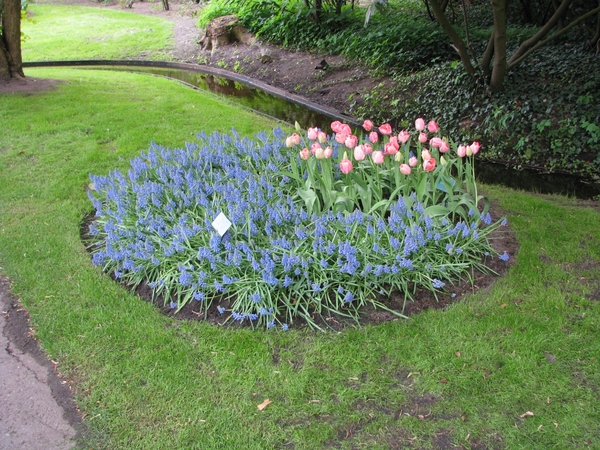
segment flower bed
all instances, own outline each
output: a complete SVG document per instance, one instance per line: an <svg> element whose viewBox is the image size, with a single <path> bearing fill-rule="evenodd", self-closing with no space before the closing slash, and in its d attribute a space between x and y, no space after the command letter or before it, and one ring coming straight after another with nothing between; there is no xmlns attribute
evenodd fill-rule
<svg viewBox="0 0 600 450"><path fill-rule="evenodd" d="M334 121L331 136L311 127L303 138L297 133L287 137L281 130L257 135L255 139L243 139L237 135L199 134L197 142L172 151L153 144L148 152L132 160L128 175L115 171L108 176L91 176L95 189L89 193L96 210L96 219L89 229L94 238L93 263L132 286L146 281L175 310L189 302L198 301L207 309L215 301L219 312L231 320L268 328L280 327L285 330L300 317L316 328L315 315L334 313L358 319L360 307L368 303L387 310L375 295L399 290L409 302L417 289L443 290L445 285L466 278L475 269L485 272L488 258L507 259L508 254L499 255L490 247L489 234L506 221L492 223L488 201L478 196L473 169L473 158L480 146L476 143L449 151L453 144L439 135L437 124L417 119L413 135L404 130L395 136L387 123L377 129L368 121L364 121L365 137L361 139L346 125ZM227 299L227 310L218 303Z"/></svg>

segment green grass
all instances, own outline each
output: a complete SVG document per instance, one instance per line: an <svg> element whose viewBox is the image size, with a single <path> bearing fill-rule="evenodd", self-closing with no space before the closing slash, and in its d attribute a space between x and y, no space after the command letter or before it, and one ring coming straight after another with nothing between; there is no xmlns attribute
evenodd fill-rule
<svg viewBox="0 0 600 450"><path fill-rule="evenodd" d="M182 323L167 318L102 274L91 262L78 236L81 220L91 207L86 197L87 173L106 173L116 167L122 168L153 139L163 145L180 146L198 129L227 131L233 124L245 135L273 125L170 81L137 75L77 70L36 70L28 70L29 76L67 79L56 91L30 95L2 95L0 114L4 132L0 138L0 260L5 273L14 281L14 290L29 310L39 341L73 386L97 448L181 449L284 448L293 444L297 448L390 448L393 443L431 449L444 439L468 446L478 442L510 448L577 448L600 446L598 395L600 376L599 304L597 299L600 288L600 218L598 212L562 197L542 198L501 188L486 187L486 192L506 209L521 246L516 266L490 290L468 298L444 311L429 311L407 321L347 330L341 333L317 334L308 331L268 332L217 328L203 323ZM255 407L268 397L273 403L260 413ZM520 419L527 410L535 413L534 417Z"/></svg>
<svg viewBox="0 0 600 450"><path fill-rule="evenodd" d="M298 330L268 332L219 328L202 323L180 322L168 319L94 268L79 236L81 221L92 208L86 193L89 173L102 174L117 168L126 170L129 159L147 148L151 139L168 147L180 147L198 131L228 131L233 125L245 136L274 124L168 80L138 75L84 70L28 69L27 76L66 80L53 91L28 95L0 95L0 266L30 314L37 338L73 388L92 437L80 447L114 449L437 448L446 443L467 448L553 449L600 448L600 301L600 212L563 197L542 197L486 185L485 191L507 214L521 246L514 268L491 288L441 311L427 311L412 319L324 334ZM260 413L255 407L268 397L273 403ZM519 417L530 410L534 417Z"/></svg>
<svg viewBox="0 0 600 450"><path fill-rule="evenodd" d="M22 30L27 38L22 45L23 61L42 61L88 59L115 59L138 58L168 60L167 52L173 45L173 22L166 19L141 15L130 12L78 6L66 6L30 4L28 10L32 19L23 21Z"/></svg>

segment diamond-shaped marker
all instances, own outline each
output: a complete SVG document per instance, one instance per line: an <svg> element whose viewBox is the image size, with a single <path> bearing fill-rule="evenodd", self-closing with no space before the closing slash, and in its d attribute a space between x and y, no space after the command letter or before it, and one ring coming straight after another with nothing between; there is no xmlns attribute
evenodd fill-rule
<svg viewBox="0 0 600 450"><path fill-rule="evenodd" d="M225 234L232 224L228 218L221 212L215 219L212 223L213 228L218 232L221 237Z"/></svg>

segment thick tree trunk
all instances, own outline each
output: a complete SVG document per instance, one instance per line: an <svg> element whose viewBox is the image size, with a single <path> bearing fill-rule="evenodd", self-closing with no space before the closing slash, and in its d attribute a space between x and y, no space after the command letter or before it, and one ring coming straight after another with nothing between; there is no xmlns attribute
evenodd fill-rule
<svg viewBox="0 0 600 450"><path fill-rule="evenodd" d="M451 40L455 49L458 53L462 63L467 73L471 75L475 75L475 69L472 64L469 57L468 50L465 44L447 19L441 6L438 2L438 0L429 0L430 6L437 21L442 27Z"/></svg>
<svg viewBox="0 0 600 450"><path fill-rule="evenodd" d="M0 35L0 79L21 78L25 78L22 67L21 48L20 13L20 0L4 0L0 12L0 18L2 26L2 32Z"/></svg>
<svg viewBox="0 0 600 450"><path fill-rule="evenodd" d="M489 85L491 92L498 92L502 91L504 78L507 70L506 49L506 6L507 0L492 0L491 2L493 9L494 26L493 37L493 42L494 60L492 72Z"/></svg>

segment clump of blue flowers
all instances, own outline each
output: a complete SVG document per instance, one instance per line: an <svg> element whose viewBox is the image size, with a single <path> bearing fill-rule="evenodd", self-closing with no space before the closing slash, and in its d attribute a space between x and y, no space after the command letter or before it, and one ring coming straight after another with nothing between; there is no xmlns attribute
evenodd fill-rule
<svg viewBox="0 0 600 450"><path fill-rule="evenodd" d="M424 288L437 292L447 284L466 277L474 269L487 270L482 262L486 254L495 253L487 237L500 223L492 223L488 212L453 217L428 214L416 195L399 196L384 214L358 210L335 213L331 210L308 214L304 201L299 201L295 183L287 176L301 159L285 145L286 135L278 129L271 134L262 133L249 140L235 134L199 134L196 142L179 149L166 149L154 144L147 152L132 160L128 174L115 171L106 176L91 175L94 189L88 193L96 211L96 219L89 229L94 236L93 263L127 283L135 285L145 281L175 310L195 300L208 309L216 299L228 299L229 309L217 304L218 312L230 320L256 327L286 329L299 317L316 328L314 314L341 313L358 319L358 309L367 303L387 309L377 298L377 293L400 290L409 301L417 289ZM211 224L221 212L230 220L232 226L222 235ZM334 159L340 153L334 144Z"/></svg>

